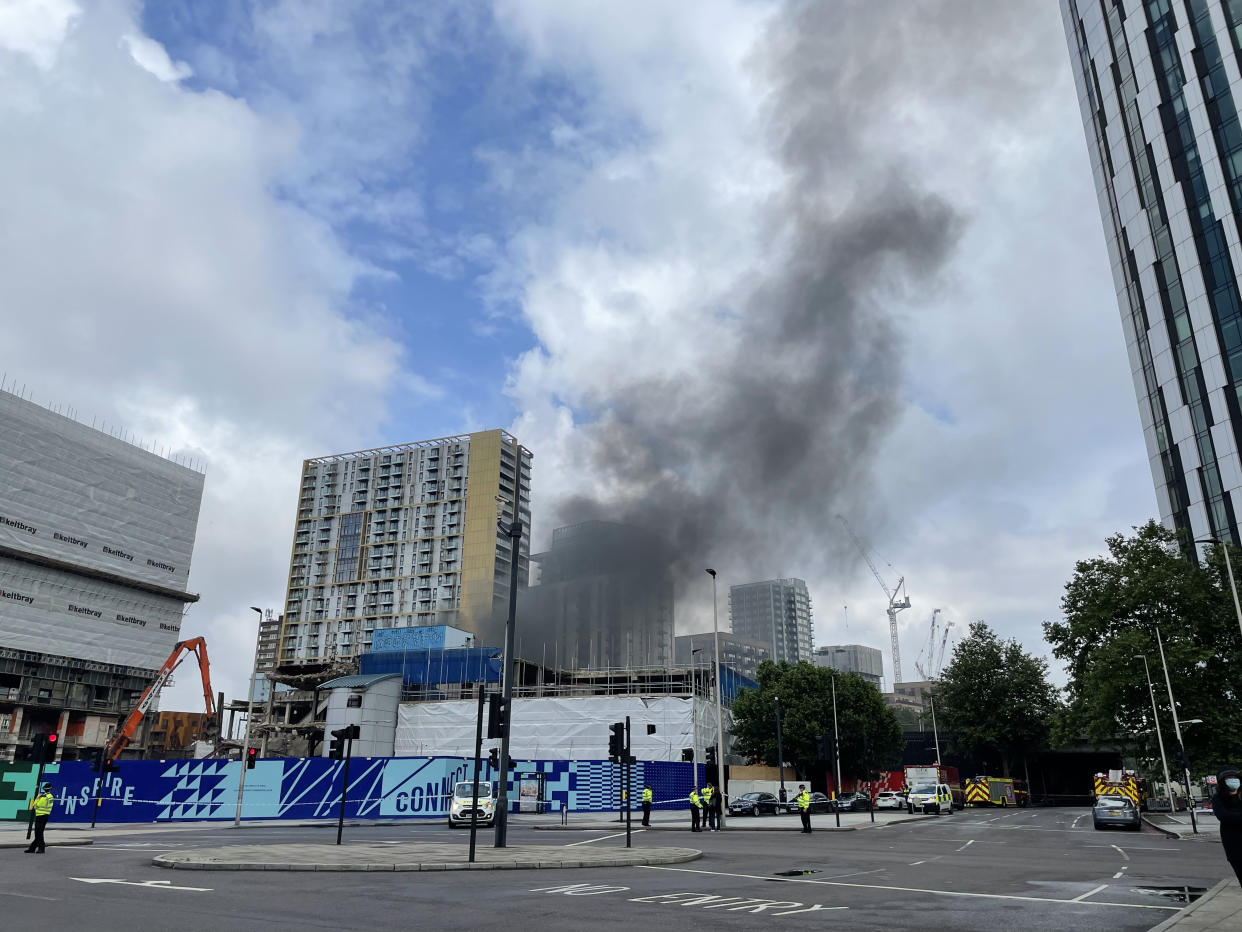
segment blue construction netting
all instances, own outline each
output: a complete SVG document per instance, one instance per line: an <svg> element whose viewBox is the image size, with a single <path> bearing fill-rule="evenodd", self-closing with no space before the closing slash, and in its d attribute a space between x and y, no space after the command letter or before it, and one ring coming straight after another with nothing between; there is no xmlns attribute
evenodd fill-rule
<svg viewBox="0 0 1242 932"><path fill-rule="evenodd" d="M481 648L423 649L362 654L360 661L361 674L398 673L402 675L404 685L409 686L487 682L500 683L503 651L499 648Z"/></svg>

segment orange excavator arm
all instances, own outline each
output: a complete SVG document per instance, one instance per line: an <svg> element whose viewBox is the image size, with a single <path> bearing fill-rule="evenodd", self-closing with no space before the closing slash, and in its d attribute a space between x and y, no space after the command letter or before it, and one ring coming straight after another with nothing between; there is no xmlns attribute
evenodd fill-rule
<svg viewBox="0 0 1242 932"><path fill-rule="evenodd" d="M201 674L206 711L209 718L215 718L215 713L210 678L210 668L205 639L200 637L176 643L171 653L107 747L105 753L106 758L111 760L119 757L126 747L161 689L188 654L192 653L196 656Z"/></svg>

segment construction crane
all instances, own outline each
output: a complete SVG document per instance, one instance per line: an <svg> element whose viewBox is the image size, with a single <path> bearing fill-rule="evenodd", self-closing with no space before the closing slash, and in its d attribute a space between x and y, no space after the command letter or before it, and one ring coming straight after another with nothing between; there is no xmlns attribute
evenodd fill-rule
<svg viewBox="0 0 1242 932"><path fill-rule="evenodd" d="M954 621L947 622L943 632L936 661L933 667L933 679L938 679L943 669L943 665L945 652L950 633L950 629L954 627Z"/></svg>
<svg viewBox="0 0 1242 932"><path fill-rule="evenodd" d="M903 682L900 661L900 653L897 622L897 615L900 611L911 608L910 598L904 592L904 577L900 577L895 587L890 588L876 567L868 554L867 550L843 515L838 514L837 517L847 532L888 598L887 614L889 621L893 667L894 684Z"/></svg>
<svg viewBox="0 0 1242 932"><path fill-rule="evenodd" d="M930 626L930 635L915 661L915 668L924 681L928 681L934 678L933 668L937 644L936 640L938 617L942 610L937 608L932 611ZM923 666L923 661L926 656L927 666Z"/></svg>
<svg viewBox="0 0 1242 932"><path fill-rule="evenodd" d="M114 760L120 757L135 733L146 713L158 696L160 689L168 683L174 671L191 652L196 656L201 674L205 705L209 722L216 717L210 681L210 668L205 639L199 637L176 643L173 650L105 750L104 755L107 760Z"/></svg>

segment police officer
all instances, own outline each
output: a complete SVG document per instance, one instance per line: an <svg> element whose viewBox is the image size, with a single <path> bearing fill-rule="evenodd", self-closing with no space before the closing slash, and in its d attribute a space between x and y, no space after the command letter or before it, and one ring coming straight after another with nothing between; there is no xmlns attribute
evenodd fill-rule
<svg viewBox="0 0 1242 932"><path fill-rule="evenodd" d="M45 853L45 845L44 832L54 805L54 800L51 783L43 783L42 792L33 797L29 807L34 813L34 837L32 843L24 852L28 853Z"/></svg>
<svg viewBox="0 0 1242 932"><path fill-rule="evenodd" d="M810 795L807 791L805 785L799 785L799 793L795 798L802 824L802 833L811 834L810 813L809 809L811 800Z"/></svg>
<svg viewBox="0 0 1242 932"><path fill-rule="evenodd" d="M701 794L702 798L706 825L708 831L717 831L714 803L716 796L715 786L709 782L703 789Z"/></svg>
<svg viewBox="0 0 1242 932"><path fill-rule="evenodd" d="M698 792L697 788L692 788L689 797L691 820L691 832L700 832L701 806L701 798Z"/></svg>
<svg viewBox="0 0 1242 932"><path fill-rule="evenodd" d="M649 786L645 784L642 791L641 801L643 814L642 821L643 826L650 826L650 815L653 798L653 793Z"/></svg>

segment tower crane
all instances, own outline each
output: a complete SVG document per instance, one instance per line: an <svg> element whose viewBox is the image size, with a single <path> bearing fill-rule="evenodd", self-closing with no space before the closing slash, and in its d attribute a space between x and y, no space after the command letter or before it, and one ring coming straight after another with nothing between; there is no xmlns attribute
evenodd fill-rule
<svg viewBox="0 0 1242 932"><path fill-rule="evenodd" d="M901 611L912 607L908 594L904 593L904 577L899 578L896 586L890 588L869 556L866 549L850 525L842 515L838 514L838 518L883 590L888 600L887 614L889 621L893 667L893 680L894 684L903 682L902 678L897 621L897 614Z"/></svg>
<svg viewBox="0 0 1242 932"><path fill-rule="evenodd" d="M937 627L938 617L942 610L936 607L931 614L929 639L921 650L915 662L915 668L925 682L934 678L933 670L937 643L936 637L938 629ZM923 661L926 656L927 667L923 666Z"/></svg>
<svg viewBox="0 0 1242 932"><path fill-rule="evenodd" d="M954 627L954 622L950 621L946 623L940 644L939 651L933 669L933 678L938 679L943 668L944 656L947 643L950 633L950 629Z"/></svg>

